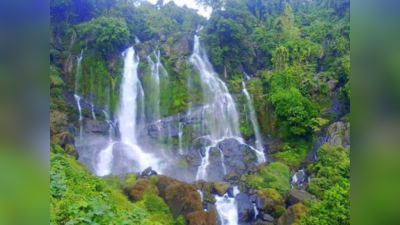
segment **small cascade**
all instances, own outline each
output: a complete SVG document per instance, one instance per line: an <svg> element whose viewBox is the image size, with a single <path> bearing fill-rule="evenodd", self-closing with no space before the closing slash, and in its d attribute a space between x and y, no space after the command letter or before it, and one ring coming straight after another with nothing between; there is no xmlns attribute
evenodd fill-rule
<svg viewBox="0 0 400 225"><path fill-rule="evenodd" d="M253 203L255 215L254 214L254 219L256 219L259 213L258 209L257 208L256 203Z"/></svg>
<svg viewBox="0 0 400 225"><path fill-rule="evenodd" d="M154 62L153 61L150 55L147 58L149 64L151 75L150 73L150 77L149 90L151 90L151 96L148 96L149 100L148 101L147 107L151 110L147 113L150 117L150 121L156 121L160 119L160 83L159 66Z"/></svg>
<svg viewBox="0 0 400 225"><path fill-rule="evenodd" d="M95 105L91 104L91 108L92 116L93 120L97 120L95 114L94 110L94 106Z"/></svg>
<svg viewBox="0 0 400 225"><path fill-rule="evenodd" d="M219 196L215 196L216 200L216 207L220 220L220 224L223 225L238 225L238 220L237 203L234 198L237 194L241 193L236 185L233 192L234 196L233 198L229 198L228 194L225 194L225 195L221 197Z"/></svg>
<svg viewBox="0 0 400 225"><path fill-rule="evenodd" d="M110 118L109 113L108 115L107 111L103 110L103 113L106 119L106 121L109 125L109 139L111 143L113 141L114 133L115 133L114 126L115 124L113 122Z"/></svg>
<svg viewBox="0 0 400 225"><path fill-rule="evenodd" d="M77 103L77 106L79 114L79 118L80 132L80 140L82 140L83 136L83 127L82 123L83 119L81 105L80 103L81 99L79 95L75 94L74 95L75 99Z"/></svg>
<svg viewBox="0 0 400 225"><path fill-rule="evenodd" d="M182 141L183 133L182 122L179 122L179 129L178 133L179 143L179 151L180 155L183 155L184 153L184 151L182 147Z"/></svg>
<svg viewBox="0 0 400 225"><path fill-rule="evenodd" d="M265 154L264 155L263 141L260 132L255 110L253 104L252 100L248 91L246 88L246 86L245 82L242 82L243 89L242 93L243 92L246 98L250 116L250 119L252 123L255 137L256 138L255 145L256 143L256 148L255 150L257 154L259 163L262 163L266 161Z"/></svg>
<svg viewBox="0 0 400 225"><path fill-rule="evenodd" d="M77 104L77 107L79 112L79 116L80 134L80 141L82 141L83 131L83 123L82 125L83 118L82 114L81 103L80 105L81 98L78 94L78 90L79 80L82 64L83 56L83 51L82 49L80 56L77 57L77 66L75 80L75 88L74 97Z"/></svg>

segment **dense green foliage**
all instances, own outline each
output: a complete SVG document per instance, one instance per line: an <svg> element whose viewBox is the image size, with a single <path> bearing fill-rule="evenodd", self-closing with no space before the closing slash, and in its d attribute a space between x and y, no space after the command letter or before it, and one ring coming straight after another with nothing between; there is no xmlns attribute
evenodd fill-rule
<svg viewBox="0 0 400 225"><path fill-rule="evenodd" d="M237 100L242 135L247 140L254 139L254 128L248 117L250 111L241 87L244 80L253 102L262 136L271 140L271 155L280 161L261 166L256 173L243 175L243 180L254 190L274 189L284 196L290 191L290 170L308 163L306 157L312 149L316 137L324 135L328 124L350 113L350 0L197 0L201 5L212 8L212 14L208 21L193 10L170 3L162 5L160 0L157 6L138 0L50 0L50 14L50 110L56 112L55 117L60 120L67 117L77 118L77 110L67 104L63 98L64 93L76 90L87 102L105 108L115 115L118 104L123 64L121 52L133 45L140 59L139 76L145 91L147 120L151 121L156 116L165 117L182 113L203 103L202 89L199 75L188 60L192 50L194 33L201 26L205 26L199 33L208 53L211 62ZM186 224L183 216L174 220L163 200L155 194L146 193L140 201L131 204L120 190L131 190L136 184L136 174L129 174L123 181L118 177L96 178L72 158L68 157L60 146L52 144L50 180L50 222L54 224L79 224L83 223L104 224ZM350 150L324 144L318 151L318 160L308 168L316 176L312 178L307 190L318 197L319 202L308 202L309 211L301 224L350 224L349 202L350 194ZM155 62L154 53L161 51L161 62L167 73L160 74L160 92L155 92L148 56ZM182 147L191 147L198 124L182 126L183 134L181 142ZM162 145L180 147L177 138L157 140ZM83 51L82 67L78 69L76 59ZM189 167L187 159L179 161L183 167ZM252 77L249 81L244 78L244 70ZM154 115L157 105L160 115ZM157 176L150 178L152 182L156 182Z"/></svg>
<svg viewBox="0 0 400 225"><path fill-rule="evenodd" d="M290 181L289 167L282 163L278 162L273 162L265 166L261 166L260 170L256 174L252 175L245 175L244 177L247 183L252 187L256 189L269 188L274 188L279 192L283 194L287 194L290 189L289 179Z"/></svg>
<svg viewBox="0 0 400 225"><path fill-rule="evenodd" d="M324 144L318 151L318 159L316 163L310 167L316 174L316 177L312 179L309 185L309 191L317 196L322 201L309 203L309 215L304 218L303 224L350 224L350 148L345 149L341 147Z"/></svg>

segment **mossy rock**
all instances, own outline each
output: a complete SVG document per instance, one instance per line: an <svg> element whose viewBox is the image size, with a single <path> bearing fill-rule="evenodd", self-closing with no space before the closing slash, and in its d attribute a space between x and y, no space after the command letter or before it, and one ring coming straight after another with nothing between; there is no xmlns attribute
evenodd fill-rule
<svg viewBox="0 0 400 225"><path fill-rule="evenodd" d="M157 187L151 180L145 179L140 179L135 182L134 181L134 185L129 185L125 186L124 190L131 200L135 201L139 201L142 200L145 194L153 194L158 195L159 191Z"/></svg>
<svg viewBox="0 0 400 225"><path fill-rule="evenodd" d="M182 182L178 182L180 183L175 183L170 185L166 188L165 195L166 193L165 199L171 211L172 215L176 218L180 215L186 215L192 212L199 211L203 211L203 208L200 195L197 191L195 187L189 184Z"/></svg>
<svg viewBox="0 0 400 225"><path fill-rule="evenodd" d="M165 200L166 200L166 191L167 187L173 184L175 184L181 182L177 180L169 177L167 176L162 175L158 175L158 180L156 184L155 184L157 187L159 191L159 196Z"/></svg>
<svg viewBox="0 0 400 225"><path fill-rule="evenodd" d="M279 219L277 224L280 225L294 225L299 223L302 217L306 216L307 212L308 212L308 208L301 203L298 203L288 208L285 212Z"/></svg>
<svg viewBox="0 0 400 225"><path fill-rule="evenodd" d="M258 190L257 193L257 201L256 199L257 208L261 209L263 211L270 213L277 211L281 211L284 200L282 196L279 192L274 189L270 188L265 188L267 189Z"/></svg>
<svg viewBox="0 0 400 225"><path fill-rule="evenodd" d="M68 115L59 111L53 110L51 111L50 112L50 131L51 135L55 135L56 134L61 133L68 130Z"/></svg>
<svg viewBox="0 0 400 225"><path fill-rule="evenodd" d="M195 212L189 213L186 217L186 218L188 222L187 224L190 225L217 225L217 217L215 211L207 212L201 211L197 211L199 212Z"/></svg>
<svg viewBox="0 0 400 225"><path fill-rule="evenodd" d="M223 196L228 190L230 186L230 183L226 182L215 182L213 186L215 191L218 195Z"/></svg>

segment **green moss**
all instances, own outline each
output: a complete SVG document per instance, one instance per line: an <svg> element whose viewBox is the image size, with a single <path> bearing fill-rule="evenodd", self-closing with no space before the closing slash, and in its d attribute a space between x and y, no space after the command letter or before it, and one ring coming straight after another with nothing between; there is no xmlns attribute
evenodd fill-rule
<svg viewBox="0 0 400 225"><path fill-rule="evenodd" d="M150 175L150 180L155 184L157 184L159 180L158 176L156 175L152 175L151 177Z"/></svg>
<svg viewBox="0 0 400 225"><path fill-rule="evenodd" d="M253 188L257 189L270 188L276 189L279 193L283 194L287 194L290 189L290 180L289 167L282 163L278 162L272 162L267 166L263 165L257 173L253 175L244 175L244 178L249 185Z"/></svg>

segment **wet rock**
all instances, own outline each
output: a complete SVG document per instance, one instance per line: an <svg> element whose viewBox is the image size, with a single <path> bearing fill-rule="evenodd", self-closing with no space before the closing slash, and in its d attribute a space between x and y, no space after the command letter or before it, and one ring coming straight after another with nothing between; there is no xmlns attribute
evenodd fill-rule
<svg viewBox="0 0 400 225"><path fill-rule="evenodd" d="M218 195L222 196L227 192L230 187L230 183L224 182L217 182L215 183L214 184L214 189Z"/></svg>
<svg viewBox="0 0 400 225"><path fill-rule="evenodd" d="M152 169L152 167L149 167L145 169L142 173L142 177L149 177L153 175L157 175L157 172Z"/></svg>
<svg viewBox="0 0 400 225"><path fill-rule="evenodd" d="M165 191L165 201L169 207L172 214L176 219L180 215L186 216L188 213L199 211L203 211L203 208L200 195L197 191L194 186L191 185L184 182L174 183L168 186Z"/></svg>
<svg viewBox="0 0 400 225"><path fill-rule="evenodd" d="M83 124L84 132L89 133L104 134L104 135L108 134L109 128L109 124L105 121L95 120L87 118L85 118L83 122Z"/></svg>
<svg viewBox="0 0 400 225"><path fill-rule="evenodd" d="M340 121L332 124L328 127L329 143L333 145L336 145L341 146L345 148L350 146L350 123L345 123Z"/></svg>
<svg viewBox="0 0 400 225"><path fill-rule="evenodd" d="M124 192L128 195L130 199L134 201L141 201L146 193L151 193L157 195L159 194L159 191L155 184L150 180L146 179L140 179L136 181L135 181L134 185L129 185L124 188Z"/></svg>
<svg viewBox="0 0 400 225"><path fill-rule="evenodd" d="M308 210L308 208L301 203L298 203L294 205L289 207L285 212L279 219L277 223L279 225L290 225L298 223L303 216L305 216Z"/></svg>
<svg viewBox="0 0 400 225"><path fill-rule="evenodd" d="M292 189L289 193L288 196L288 200L291 205L292 205L296 204L300 202L303 203L308 200L315 199L315 196L314 196L307 192L303 190Z"/></svg>
<svg viewBox="0 0 400 225"><path fill-rule="evenodd" d="M241 192L235 196L235 200L237 203L237 207L239 222L248 222L252 221L255 217L255 212L253 203L251 202L246 194Z"/></svg>
<svg viewBox="0 0 400 225"><path fill-rule="evenodd" d="M271 216L271 215L264 213L260 213L258 216L261 220L269 222L273 222L275 220L274 217Z"/></svg>
<svg viewBox="0 0 400 225"><path fill-rule="evenodd" d="M197 211L199 212L194 212L187 214L186 218L188 222L188 225L217 225L217 216L215 212L216 211L207 212L201 211Z"/></svg>
<svg viewBox="0 0 400 225"><path fill-rule="evenodd" d="M252 224L255 225L275 225L273 223L269 222L262 221L258 221Z"/></svg>

